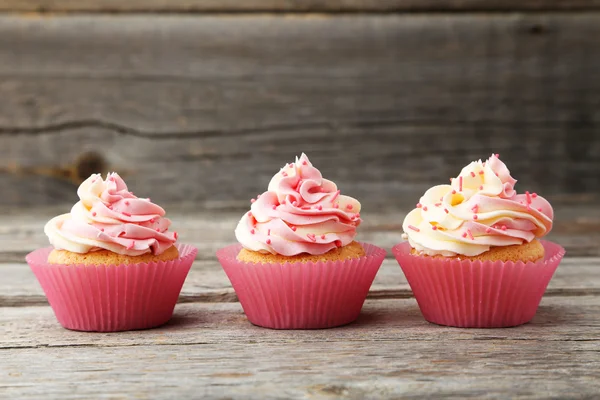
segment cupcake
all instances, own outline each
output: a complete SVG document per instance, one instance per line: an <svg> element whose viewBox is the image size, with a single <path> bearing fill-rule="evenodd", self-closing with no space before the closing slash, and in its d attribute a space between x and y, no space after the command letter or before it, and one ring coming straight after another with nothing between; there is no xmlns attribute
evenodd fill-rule
<svg viewBox="0 0 600 400"><path fill-rule="evenodd" d="M393 251L411 287L425 319L436 324L459 327L477 327L484 328L516 326L530 321L534 316L545 289L565 252L561 246L540 239L552 229L553 210L549 202L535 193L517 194L514 188L516 181L498 155L492 155L488 160L473 162L466 166L456 178L451 178L451 184L435 186L425 192L414 210L407 215L403 223L404 237L407 241L394 247Z"/></svg>
<svg viewBox="0 0 600 400"><path fill-rule="evenodd" d="M277 329L313 329L340 326L354 321L358 316L373 280L385 256L385 251L375 246L355 241L356 231L361 222L359 202L351 197L341 195L335 183L323 178L319 170L314 168L305 154L293 163L287 164L271 179L267 191L251 200L251 210L243 215L234 232L240 244L229 246L218 251L217 256L230 280L250 323L260 326Z"/></svg>
<svg viewBox="0 0 600 400"><path fill-rule="evenodd" d="M99 174L92 175L78 187L77 193L80 199L72 208L70 213L57 216L46 224L44 230L52 246L34 251L25 257L41 285L58 320L65 328L74 330L107 332L150 328L164 324L170 319L183 284L197 252L193 246L177 244L177 232L169 232L170 220L164 217L166 211L146 198L139 198L129 191L124 181L115 173L110 173L104 181Z"/></svg>

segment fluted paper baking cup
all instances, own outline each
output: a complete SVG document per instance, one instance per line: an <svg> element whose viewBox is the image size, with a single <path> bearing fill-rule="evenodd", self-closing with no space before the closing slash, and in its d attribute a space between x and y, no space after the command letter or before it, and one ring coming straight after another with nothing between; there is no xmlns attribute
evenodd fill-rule
<svg viewBox="0 0 600 400"><path fill-rule="evenodd" d="M363 257L338 261L295 263L250 263L236 260L242 245L232 245L219 250L217 256L231 282L248 319L252 324L273 329L316 329L334 327L351 323L358 317L371 285L386 254L385 250L370 244L361 243L366 253Z"/></svg>
<svg viewBox="0 0 600 400"><path fill-rule="evenodd" d="M197 253L197 249L193 246L181 244L177 246L180 256L176 260L146 263L111 265L73 265L51 264L46 261L53 247L38 249L27 255L26 259L43 289L59 323L68 330L110 332L152 328L166 323L171 317L183 284Z"/></svg>
<svg viewBox="0 0 600 400"><path fill-rule="evenodd" d="M565 253L565 249L556 243L540 240L546 252L544 258L536 262L471 261L412 255L409 243L405 242L394 246L392 250L414 294L424 318L428 321L436 324L456 327L483 328L510 327L527 323L533 318L548 284Z"/></svg>

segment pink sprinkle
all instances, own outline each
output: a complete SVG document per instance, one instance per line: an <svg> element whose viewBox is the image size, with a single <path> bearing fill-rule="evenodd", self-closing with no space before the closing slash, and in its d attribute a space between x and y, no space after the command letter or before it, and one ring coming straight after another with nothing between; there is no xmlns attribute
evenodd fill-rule
<svg viewBox="0 0 600 400"><path fill-rule="evenodd" d="M479 190L483 190L484 188L482 184L479 188Z"/></svg>
<svg viewBox="0 0 600 400"><path fill-rule="evenodd" d="M423 211L428 211L428 210L427 206L424 206L423 209Z"/></svg>
<svg viewBox="0 0 600 400"><path fill-rule="evenodd" d="M360 213L356 213L355 216L356 218L360 218Z"/></svg>
<svg viewBox="0 0 600 400"><path fill-rule="evenodd" d="M540 207L536 209L540 212L542 211L542 208Z"/></svg>
<svg viewBox="0 0 600 400"><path fill-rule="evenodd" d="M272 207L273 210L276 210L277 208L276 204L275 206L274 204Z"/></svg>
<svg viewBox="0 0 600 400"><path fill-rule="evenodd" d="M417 232L420 232L420 229L412 225L408 225L408 228L413 230Z"/></svg>
<svg viewBox="0 0 600 400"><path fill-rule="evenodd" d="M176 232L174 232L174 238L177 239L178 237L178 233Z"/></svg>
<svg viewBox="0 0 600 400"><path fill-rule="evenodd" d="M441 198L438 200L443 201L443 197L439 197Z"/></svg>
<svg viewBox="0 0 600 400"><path fill-rule="evenodd" d="M478 218L478 217L475 213L473 216L473 220L477 220Z"/></svg>
<svg viewBox="0 0 600 400"><path fill-rule="evenodd" d="M289 168L293 168L294 166L294 164L293 163L289 163L288 166Z"/></svg>
<svg viewBox="0 0 600 400"><path fill-rule="evenodd" d="M531 211L529 210L531 209L529 204L528 203L526 207L527 211Z"/></svg>
<svg viewBox="0 0 600 400"><path fill-rule="evenodd" d="M326 239L326 235L321 235L321 239L324 239L322 240Z"/></svg>
<svg viewBox="0 0 600 400"><path fill-rule="evenodd" d="M466 232L462 234L462 237L465 238L467 237L467 233Z"/></svg>
<svg viewBox="0 0 600 400"><path fill-rule="evenodd" d="M155 221L155 219L153 218L149 220L150 223L154 223Z"/></svg>
<svg viewBox="0 0 600 400"><path fill-rule="evenodd" d="M527 191L525 192L526 196L526 199L528 204L531 204L531 197L529 191Z"/></svg>
<svg viewBox="0 0 600 400"><path fill-rule="evenodd" d="M285 178L286 177L289 175L284 171L283 170L282 174Z"/></svg>
<svg viewBox="0 0 600 400"><path fill-rule="evenodd" d="M308 164L307 161L303 161L302 164L303 165L307 165Z"/></svg>
<svg viewBox="0 0 600 400"><path fill-rule="evenodd" d="M271 240L269 239L267 239L266 242L266 244L271 244Z"/></svg>
<svg viewBox="0 0 600 400"><path fill-rule="evenodd" d="M455 179L451 177L450 179L449 177L450 182L451 182Z"/></svg>
<svg viewBox="0 0 600 400"><path fill-rule="evenodd" d="M461 175L459 178L459 191L462 191L463 187L463 178Z"/></svg>
<svg viewBox="0 0 600 400"><path fill-rule="evenodd" d="M92 212L92 216L96 217L95 216L98 214L96 212Z"/></svg>
<svg viewBox="0 0 600 400"><path fill-rule="evenodd" d="M479 170L479 175L483 175L484 173L484 172L482 169L480 172Z"/></svg>
<svg viewBox="0 0 600 400"><path fill-rule="evenodd" d="M339 207L339 203L338 205L337 203L332 206L336 209L340 208Z"/></svg>
<svg viewBox="0 0 600 400"><path fill-rule="evenodd" d="M160 234L160 229L158 228L156 228L156 232L159 232Z"/></svg>
<svg viewBox="0 0 600 400"><path fill-rule="evenodd" d="M286 204L286 199L283 199L281 202L282 206L284 204Z"/></svg>
<svg viewBox="0 0 600 400"><path fill-rule="evenodd" d="M491 232L491 228L487 227L489 228L486 228L486 233L490 233Z"/></svg>
<svg viewBox="0 0 600 400"><path fill-rule="evenodd" d="M111 176L109 179L109 181L114 182L115 180L115 178Z"/></svg>
<svg viewBox="0 0 600 400"><path fill-rule="evenodd" d="M135 243L135 241L132 241L128 247L126 248L130 249L134 247Z"/></svg>
<svg viewBox="0 0 600 400"><path fill-rule="evenodd" d="M128 206L130 205L129 201L125 201L125 205Z"/></svg>
<svg viewBox="0 0 600 400"><path fill-rule="evenodd" d="M438 229L436 225L433 225L432 228L432 230L437 230Z"/></svg>
<svg viewBox="0 0 600 400"><path fill-rule="evenodd" d="M133 196L135 194L131 191L128 193Z"/></svg>
<svg viewBox="0 0 600 400"><path fill-rule="evenodd" d="M271 231L272 230L268 229L267 236L270 236Z"/></svg>
<svg viewBox="0 0 600 400"><path fill-rule="evenodd" d="M436 208L437 207L440 207L442 203L435 203Z"/></svg>
<svg viewBox="0 0 600 400"><path fill-rule="evenodd" d="M470 230L468 229L467 231L468 235L471 240L474 240L474 238Z"/></svg>
<svg viewBox="0 0 600 400"><path fill-rule="evenodd" d="M456 194L456 190L452 190L451 194L454 194L452 195Z"/></svg>
<svg viewBox="0 0 600 400"><path fill-rule="evenodd" d="M472 177L475 177L476 175L472 170L471 173L470 173Z"/></svg>
<svg viewBox="0 0 600 400"><path fill-rule="evenodd" d="M444 209L445 213L449 214L448 213L450 212L446 209Z"/></svg>
<svg viewBox="0 0 600 400"><path fill-rule="evenodd" d="M298 206L298 202L297 201L293 201L292 204L295 208L296 207Z"/></svg>
<svg viewBox="0 0 600 400"><path fill-rule="evenodd" d="M104 228L100 228L100 231L104 232Z"/></svg>
<svg viewBox="0 0 600 400"><path fill-rule="evenodd" d="M256 199L253 198L249 201L252 203L256 202Z"/></svg>
<svg viewBox="0 0 600 400"><path fill-rule="evenodd" d="M352 210L353 209L353 205L351 204L349 204L345 207L349 210Z"/></svg>
<svg viewBox="0 0 600 400"><path fill-rule="evenodd" d="M473 210L475 212L477 212L478 208L478 205L476 204L470 209Z"/></svg>
<svg viewBox="0 0 600 400"><path fill-rule="evenodd" d="M317 208L315 209L322 210L322 206L320 205L319 205L315 207Z"/></svg>
<svg viewBox="0 0 600 400"><path fill-rule="evenodd" d="M255 234L255 230L253 229L251 229L250 233L253 234Z"/></svg>
<svg viewBox="0 0 600 400"><path fill-rule="evenodd" d="M307 234L307 236L311 241L316 242L316 238L315 234L309 234L311 233Z"/></svg>
<svg viewBox="0 0 600 400"><path fill-rule="evenodd" d="M131 217L131 214L127 212L122 212L122 214L128 217Z"/></svg>
<svg viewBox="0 0 600 400"><path fill-rule="evenodd" d="M495 155L496 158L499 158L499 154L497 152Z"/></svg>
<svg viewBox="0 0 600 400"><path fill-rule="evenodd" d="M297 226L291 226L292 231L294 231L295 232L297 228L295 227Z"/></svg>
<svg viewBox="0 0 600 400"><path fill-rule="evenodd" d="M508 230L507 229L507 228L504 224L501 229L504 231Z"/></svg>
<svg viewBox="0 0 600 400"><path fill-rule="evenodd" d="M422 207L421 203L417 203L416 206L417 208L421 208Z"/></svg>
<svg viewBox="0 0 600 400"><path fill-rule="evenodd" d="M335 243L336 246L338 247L342 247L342 242L340 240L336 240Z"/></svg>
<svg viewBox="0 0 600 400"><path fill-rule="evenodd" d="M258 199L262 196L259 194L255 197Z"/></svg>
<svg viewBox="0 0 600 400"><path fill-rule="evenodd" d="M250 217L252 217L252 212L250 211L246 214Z"/></svg>
<svg viewBox="0 0 600 400"><path fill-rule="evenodd" d="M531 195L534 199L535 198L538 196L536 193L532 193Z"/></svg>

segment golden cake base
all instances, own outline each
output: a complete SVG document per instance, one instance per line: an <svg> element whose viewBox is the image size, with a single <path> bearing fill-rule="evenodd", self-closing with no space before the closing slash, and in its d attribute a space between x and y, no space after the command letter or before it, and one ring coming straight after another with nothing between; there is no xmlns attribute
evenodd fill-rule
<svg viewBox="0 0 600 400"><path fill-rule="evenodd" d="M106 250L102 250L80 254L64 250L58 250L54 249L48 256L48 263L55 264L78 265L76 264L93 265L114 265L144 263L173 260L178 258L179 254L178 249L174 246L172 246L164 252L158 255L154 255L150 253L137 256L129 256L116 253Z"/></svg>
<svg viewBox="0 0 600 400"><path fill-rule="evenodd" d="M519 245L505 246L498 246L490 248L490 250L479 255L470 257L462 255L458 255L453 257L445 257L440 255L432 256L437 258L469 260L490 261L511 261L515 262L520 261L526 262L530 261L534 262L544 257L544 246L537 240L532 241L532 242ZM420 254L416 249L411 249L411 254L421 256L428 256L424 254Z"/></svg>
<svg viewBox="0 0 600 400"><path fill-rule="evenodd" d="M313 255L305 253L292 256L285 256L277 254L265 254L245 249L241 250L237 257L239 261L254 263L280 263L313 262L324 261L322 262L333 261L338 261L361 257L365 255L365 252L362 246L357 242L353 241L353 242L345 246L331 250L325 254L319 255Z"/></svg>

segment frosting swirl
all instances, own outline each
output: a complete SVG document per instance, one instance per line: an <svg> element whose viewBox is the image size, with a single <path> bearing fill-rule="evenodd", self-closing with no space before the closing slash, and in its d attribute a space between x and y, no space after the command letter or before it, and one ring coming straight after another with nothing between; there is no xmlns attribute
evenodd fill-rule
<svg viewBox="0 0 600 400"><path fill-rule="evenodd" d="M175 243L177 236L176 232L168 232L171 221L164 217L165 211L159 206L146 199L139 198L129 191L125 183L117 173L110 173L104 181L100 174L93 174L79 186L77 193L80 199L72 208L70 213L57 216L46 224L44 230L52 245L57 249L62 249L77 253L86 253L103 249L130 256L135 256L147 253L161 254Z"/></svg>
<svg viewBox="0 0 600 400"><path fill-rule="evenodd" d="M356 234L356 229L360 222L360 203L353 198L341 195L335 183L323 178L319 170L313 167L306 155L302 154L296 161L285 166L271 179L267 191L252 200L251 210L242 217L235 230L236 239L247 249L259 252L289 256L305 253L316 255L323 254L337 247L345 246L352 242Z"/></svg>
<svg viewBox="0 0 600 400"><path fill-rule="evenodd" d="M472 162L462 170L457 178L451 178L451 185L440 185L430 188L421 198L416 208L407 215L403 223L404 234L414 249L428 255L454 256L458 255L475 256L489 250L493 246L519 245L545 235L552 229L553 210L548 201L534 193L517 194L513 187L517 181L511 176L507 167L496 155L492 155L488 160Z"/></svg>

